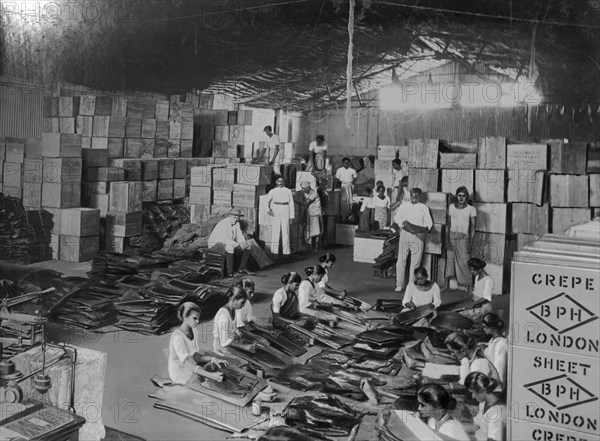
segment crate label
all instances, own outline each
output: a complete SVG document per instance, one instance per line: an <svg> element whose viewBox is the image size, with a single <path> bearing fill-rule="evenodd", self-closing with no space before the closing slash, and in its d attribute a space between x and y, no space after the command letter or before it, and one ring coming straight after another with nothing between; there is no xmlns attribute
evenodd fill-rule
<svg viewBox="0 0 600 441"><path fill-rule="evenodd" d="M511 415L515 419L571 429L587 433L597 433L600 408L598 396L600 391L600 374L598 358L586 357L521 347L513 346L512 350Z"/></svg>
<svg viewBox="0 0 600 441"><path fill-rule="evenodd" d="M589 356L598 356L599 350L600 328L598 317L600 301L599 283L600 279L597 269L583 269L518 262L514 264L512 293L513 309L513 328L511 332L513 344Z"/></svg>
<svg viewBox="0 0 600 441"><path fill-rule="evenodd" d="M512 440L554 441L600 441L600 436L587 434L545 425L509 419L509 430L507 439Z"/></svg>

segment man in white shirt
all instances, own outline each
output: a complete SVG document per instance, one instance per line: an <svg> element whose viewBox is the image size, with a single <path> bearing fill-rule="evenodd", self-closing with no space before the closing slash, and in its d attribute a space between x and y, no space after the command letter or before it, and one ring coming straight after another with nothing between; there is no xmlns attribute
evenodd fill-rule
<svg viewBox="0 0 600 441"><path fill-rule="evenodd" d="M269 165L273 166L273 171L275 175L275 180L279 176L281 176L281 161L280 146L281 142L279 136L273 132L271 126L266 126L264 129L264 133L266 134L265 145L270 156L269 159Z"/></svg>
<svg viewBox="0 0 600 441"><path fill-rule="evenodd" d="M309 146L309 150L311 153L312 165L315 170L320 171L325 169L325 161L326 159L328 146L323 135L317 135L316 140L311 142Z"/></svg>
<svg viewBox="0 0 600 441"><path fill-rule="evenodd" d="M290 239L289 233L290 229L290 225L295 217L295 211L293 196L291 190L285 187L283 177L278 176L276 180L276 187L269 191L267 201L269 211L268 213L272 218L272 234L270 246L271 251L274 255L279 253L279 244L281 236L282 252L285 256L291 254Z"/></svg>
<svg viewBox="0 0 600 441"><path fill-rule="evenodd" d="M341 181L341 211L342 221L345 221L347 217L351 214L353 199L353 189L354 183L357 177L357 173L354 169L350 167L350 159L346 156L343 160L343 166L337 169L335 177Z"/></svg>
<svg viewBox="0 0 600 441"><path fill-rule="evenodd" d="M230 215L216 224L207 241L210 248L220 244L224 248L226 260L226 273L228 277L232 277L234 272L234 258L236 253L241 254L239 273L246 274L253 274L246 269L247 262L249 257L250 244L247 241L240 227L239 222L240 217L243 216L240 210L235 208L230 211Z"/></svg>
<svg viewBox="0 0 600 441"><path fill-rule="evenodd" d="M421 263L427 232L433 227L433 221L428 207L424 204L418 201L423 191L419 188L412 188L410 192L410 203L405 203L400 205L395 214L394 221L400 229L400 233L398 255L396 267L396 292L403 292L406 286L405 273L408 256L410 255L409 282L414 282L414 271Z"/></svg>

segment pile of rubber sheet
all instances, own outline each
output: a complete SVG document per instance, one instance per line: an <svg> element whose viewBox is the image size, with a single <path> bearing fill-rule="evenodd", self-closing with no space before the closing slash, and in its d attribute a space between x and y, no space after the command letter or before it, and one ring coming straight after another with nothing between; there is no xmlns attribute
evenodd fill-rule
<svg viewBox="0 0 600 441"><path fill-rule="evenodd" d="M189 206L179 202L161 202L144 204L142 212L142 226L143 230L142 235L130 238L129 243L129 247L138 250L138 252L150 252L162 249L166 242L170 240L180 229L185 224L189 224L190 220L190 213Z"/></svg>
<svg viewBox="0 0 600 441"><path fill-rule="evenodd" d="M363 353L371 358L387 360L395 354L407 342L415 340L416 336L414 330L404 327L388 327L386 328L379 328L363 332L356 335L353 347L356 351Z"/></svg>
<svg viewBox="0 0 600 441"><path fill-rule="evenodd" d="M375 259L375 263L373 267L377 275L387 276L389 270L391 270L395 265L397 260L399 244L399 234L393 234L385 240L382 253Z"/></svg>
<svg viewBox="0 0 600 441"><path fill-rule="evenodd" d="M42 210L25 210L20 199L0 194L0 254L3 260L23 264L29 264L51 259L50 241L53 224L52 216L49 212Z"/></svg>

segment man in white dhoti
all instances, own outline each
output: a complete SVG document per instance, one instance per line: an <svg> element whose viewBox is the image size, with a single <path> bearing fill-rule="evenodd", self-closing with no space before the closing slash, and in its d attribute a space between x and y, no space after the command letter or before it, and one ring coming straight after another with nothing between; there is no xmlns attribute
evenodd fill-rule
<svg viewBox="0 0 600 441"><path fill-rule="evenodd" d="M292 193L290 189L284 187L284 181L283 177L279 176L276 181L277 187L273 188L268 194L267 202L269 211L267 212L272 218L272 234L270 246L271 252L275 254L279 254L279 246L281 238L282 254L287 255L291 254L290 241L290 225L295 217L294 210L294 202Z"/></svg>

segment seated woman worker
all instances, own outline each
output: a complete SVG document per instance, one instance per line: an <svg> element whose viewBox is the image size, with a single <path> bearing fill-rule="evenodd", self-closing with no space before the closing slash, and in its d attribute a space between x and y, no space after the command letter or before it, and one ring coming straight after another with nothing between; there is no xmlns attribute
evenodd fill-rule
<svg viewBox="0 0 600 441"><path fill-rule="evenodd" d="M229 348L239 349L253 353L255 352L255 344L245 344L240 341L240 335L237 331L236 320L236 312L244 307L247 300L247 294L242 288L236 287L232 287L228 292L229 299L228 303L219 310L215 316L214 320L213 335L213 349L216 354L225 354L229 352Z"/></svg>
<svg viewBox="0 0 600 441"><path fill-rule="evenodd" d="M277 290L274 295L272 301L273 327L284 327L288 324L299 319L309 317L303 311L300 302L299 289L302 279L298 273L294 272L290 272L283 275L281 279L283 287Z"/></svg>

